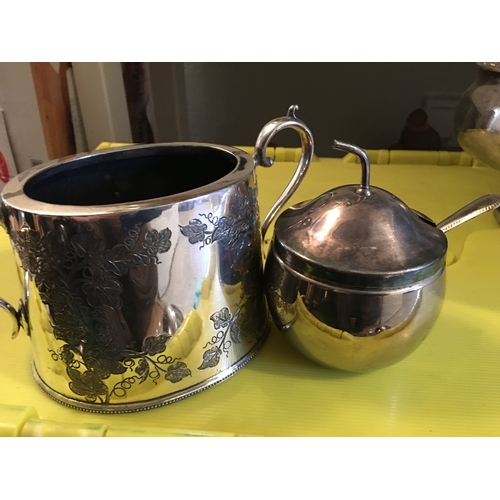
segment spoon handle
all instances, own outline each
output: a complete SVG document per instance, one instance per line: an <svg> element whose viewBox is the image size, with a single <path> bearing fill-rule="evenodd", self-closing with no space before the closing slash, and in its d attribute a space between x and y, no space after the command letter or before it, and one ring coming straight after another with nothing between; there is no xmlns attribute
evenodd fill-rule
<svg viewBox="0 0 500 500"><path fill-rule="evenodd" d="M500 194L490 194L481 197L467 205L437 224L437 228L444 232L444 233L463 223L489 211L500 207Z"/></svg>

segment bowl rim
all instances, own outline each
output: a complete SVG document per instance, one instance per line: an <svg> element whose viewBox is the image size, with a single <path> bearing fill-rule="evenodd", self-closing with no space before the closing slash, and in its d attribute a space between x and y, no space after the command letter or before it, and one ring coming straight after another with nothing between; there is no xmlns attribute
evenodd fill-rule
<svg viewBox="0 0 500 500"><path fill-rule="evenodd" d="M77 154L43 163L20 173L6 184L0 194L0 204L30 213L48 216L87 216L110 215L146 209L163 207L206 196L239 183L253 173L255 166L253 158L243 150L230 146L224 146L210 143L188 142L173 142L171 143L160 143L125 146ZM196 188L161 197L129 202L100 205L73 205L49 203L37 200L27 195L24 188L29 181L40 175L56 168L82 168L79 164L87 159L96 164L100 161L106 161L145 156L153 156L155 151L161 151L179 149L192 148L216 150L231 156L236 160L234 168L227 174L214 181Z"/></svg>

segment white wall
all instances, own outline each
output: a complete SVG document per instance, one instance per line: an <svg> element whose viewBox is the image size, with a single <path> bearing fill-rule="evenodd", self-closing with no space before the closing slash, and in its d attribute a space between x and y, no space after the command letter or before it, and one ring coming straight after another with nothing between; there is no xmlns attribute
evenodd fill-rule
<svg viewBox="0 0 500 500"><path fill-rule="evenodd" d="M84 126L86 139L89 149L93 150L102 142L132 143L132 138L121 66L120 62L73 62L72 64L78 98Z"/></svg>
<svg viewBox="0 0 500 500"><path fill-rule="evenodd" d="M309 125L314 135L317 153L322 156L332 156L331 143L335 139L351 142L367 149L387 148L397 140L407 114L414 108L423 106L426 95L460 95L476 77L477 70L474 63L150 63L155 117L156 141L186 140L234 145L252 145L262 127L268 120L285 114L290 104L300 104L299 116ZM38 162L48 160L29 63L0 63L0 108L4 109L11 145L18 169L23 170ZM291 131L284 131L274 139L281 146L299 146L298 137ZM106 141L130 141L128 134L99 134L95 142ZM96 111L96 96L89 92L89 109ZM128 121L120 113L123 128L129 128ZM98 129L95 124L89 127L89 134ZM111 113L116 121L119 114Z"/></svg>
<svg viewBox="0 0 500 500"><path fill-rule="evenodd" d="M397 141L409 111L423 106L426 95L460 95L476 78L477 69L474 63L184 63L185 94L189 134L189 140L234 145L253 145L262 126L271 119L285 114L289 106L296 103L301 108L298 115L310 127L315 138L317 153L322 156L334 156L331 146L333 139L354 143L366 149L387 148ZM299 141L292 131L283 131L275 140L280 146L299 146ZM157 140L172 140L167 137L158 137Z"/></svg>
<svg viewBox="0 0 500 500"><path fill-rule="evenodd" d="M47 161L48 157L32 76L29 62L0 62L0 108L4 110L7 131L14 158L18 171L23 171L38 163Z"/></svg>

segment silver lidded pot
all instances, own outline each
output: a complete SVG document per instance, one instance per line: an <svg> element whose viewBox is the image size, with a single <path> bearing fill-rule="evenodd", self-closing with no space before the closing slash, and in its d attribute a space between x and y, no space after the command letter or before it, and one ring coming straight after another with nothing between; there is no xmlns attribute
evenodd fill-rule
<svg viewBox="0 0 500 500"><path fill-rule="evenodd" d="M488 195L477 200L436 226L431 220L408 207L405 203L386 190L370 185L370 165L366 153L356 146L336 141L334 148L355 154L361 159L363 181L358 185L348 185L329 190L313 200L300 203L284 211L276 221L274 235L265 268L265 285L268 302L274 321L294 347L314 361L328 367L357 372L369 371L396 363L414 351L424 340L438 316L444 299L447 240L444 232L469 219L500 206L500 195Z"/></svg>

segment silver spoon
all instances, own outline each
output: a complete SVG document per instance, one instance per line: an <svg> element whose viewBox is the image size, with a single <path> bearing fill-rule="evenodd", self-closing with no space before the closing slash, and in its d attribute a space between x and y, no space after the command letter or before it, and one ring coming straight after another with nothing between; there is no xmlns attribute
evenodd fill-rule
<svg viewBox="0 0 500 500"><path fill-rule="evenodd" d="M414 209L411 210L423 221L439 229L444 233L455 227L476 217L482 214L500 207L500 194L489 194L479 198L460 209L439 223L437 225L434 221L424 214Z"/></svg>

